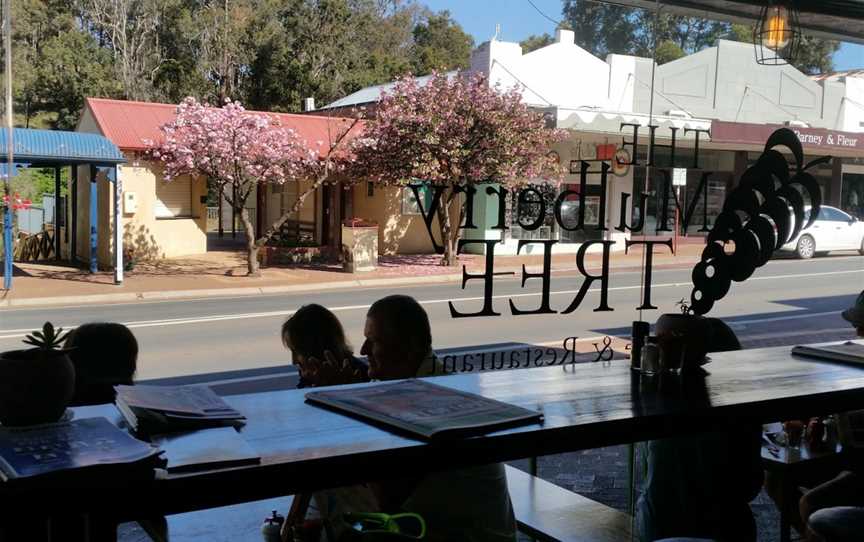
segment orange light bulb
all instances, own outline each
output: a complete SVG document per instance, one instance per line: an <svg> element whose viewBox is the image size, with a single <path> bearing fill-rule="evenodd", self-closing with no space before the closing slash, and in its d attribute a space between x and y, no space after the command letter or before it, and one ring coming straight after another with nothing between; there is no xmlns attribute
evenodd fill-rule
<svg viewBox="0 0 864 542"><path fill-rule="evenodd" d="M788 44L791 37L791 26L789 23L788 13L785 7L772 7L764 26L764 45L771 49L776 50L785 48Z"/></svg>

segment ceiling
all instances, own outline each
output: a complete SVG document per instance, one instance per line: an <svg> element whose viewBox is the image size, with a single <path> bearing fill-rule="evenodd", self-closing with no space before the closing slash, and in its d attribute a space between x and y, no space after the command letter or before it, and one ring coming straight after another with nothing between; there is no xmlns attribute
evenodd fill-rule
<svg viewBox="0 0 864 542"><path fill-rule="evenodd" d="M819 37L864 44L864 0L796 0L796 4L800 11L799 22L807 34ZM731 22L751 23L758 18L761 8L766 2L755 0L658 0L663 9L677 14ZM653 10L658 2L654 0L599 0L609 3Z"/></svg>

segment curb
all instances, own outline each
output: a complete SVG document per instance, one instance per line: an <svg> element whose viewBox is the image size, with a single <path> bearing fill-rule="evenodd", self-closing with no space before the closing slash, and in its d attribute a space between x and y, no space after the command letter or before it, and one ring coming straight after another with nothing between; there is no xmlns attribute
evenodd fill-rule
<svg viewBox="0 0 864 542"><path fill-rule="evenodd" d="M439 284L453 282L461 283L463 275L459 273L434 275L336 281L278 286L242 287L207 289L131 292L69 296L0 299L0 308L53 306L58 305L101 304L121 302L148 301L183 299L194 299L281 294L343 289L360 287L365 288L419 284ZM683 268L698 262L698 257L670 263L655 262L654 269L670 269ZM510 266L497 269L495 274L514 275L522 272L522 266ZM561 267L551 270L553 274L564 272L578 271L577 267ZM642 266L623 266L614 268L618 271L629 271L640 270ZM597 266L590 266L587 271L596 270Z"/></svg>

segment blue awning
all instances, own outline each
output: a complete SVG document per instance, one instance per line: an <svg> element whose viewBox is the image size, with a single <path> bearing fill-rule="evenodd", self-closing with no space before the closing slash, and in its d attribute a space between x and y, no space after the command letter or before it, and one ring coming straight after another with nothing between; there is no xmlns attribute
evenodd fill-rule
<svg viewBox="0 0 864 542"><path fill-rule="evenodd" d="M119 149L109 139L97 134L67 131L13 128L14 153L13 160L17 163L26 163L33 167L52 167L77 164L108 165L115 165L126 161ZM0 128L0 162L6 162L7 131Z"/></svg>

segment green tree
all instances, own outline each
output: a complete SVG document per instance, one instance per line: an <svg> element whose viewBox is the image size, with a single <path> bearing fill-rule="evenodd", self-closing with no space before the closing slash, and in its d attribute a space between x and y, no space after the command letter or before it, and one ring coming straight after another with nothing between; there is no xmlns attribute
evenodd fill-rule
<svg viewBox="0 0 864 542"><path fill-rule="evenodd" d="M683 49L675 42L669 40L665 40L658 44L656 51L655 59L658 64L663 64L681 58L686 55Z"/></svg>
<svg viewBox="0 0 864 542"><path fill-rule="evenodd" d="M387 82L412 70L411 55L414 40L412 32L420 16L417 6L396 0L275 0L270 9L260 8L259 19L248 39L254 50L248 69L245 92L249 105L258 109L298 111L304 97L314 97L318 103L327 103L366 86Z"/></svg>
<svg viewBox="0 0 864 542"><path fill-rule="evenodd" d="M105 49L99 48L92 37L80 31L71 31L52 38L45 46L41 61L35 70L40 107L44 111L50 111L55 117L52 123L53 127L61 129L74 129L84 105L84 98L88 96L105 97L118 96L122 90L118 82L113 76L110 55Z"/></svg>
<svg viewBox="0 0 864 542"><path fill-rule="evenodd" d="M429 13L425 16L425 20L416 25L413 31L414 43L412 51L412 65L415 74L424 75L436 70L443 71L467 68L469 64L470 54L474 44L472 37L464 32L460 25L453 20L447 10L436 13Z"/></svg>
<svg viewBox="0 0 864 542"><path fill-rule="evenodd" d="M554 38L546 32L541 35L531 35L520 43L523 53L526 54L530 52L547 46L554 43Z"/></svg>
<svg viewBox="0 0 864 542"><path fill-rule="evenodd" d="M23 0L13 2L13 18L15 22L13 36L14 106L24 126L48 126L58 128L70 128L76 125L85 96L116 96L119 88L113 76L111 56L94 38L81 27L75 7L69 0Z"/></svg>
<svg viewBox="0 0 864 542"><path fill-rule="evenodd" d="M566 22L576 34L576 44L600 58L604 58L608 53L620 53L625 54L633 52L634 37L638 34L637 22L634 17L637 9L586 0L564 0L562 13Z"/></svg>

